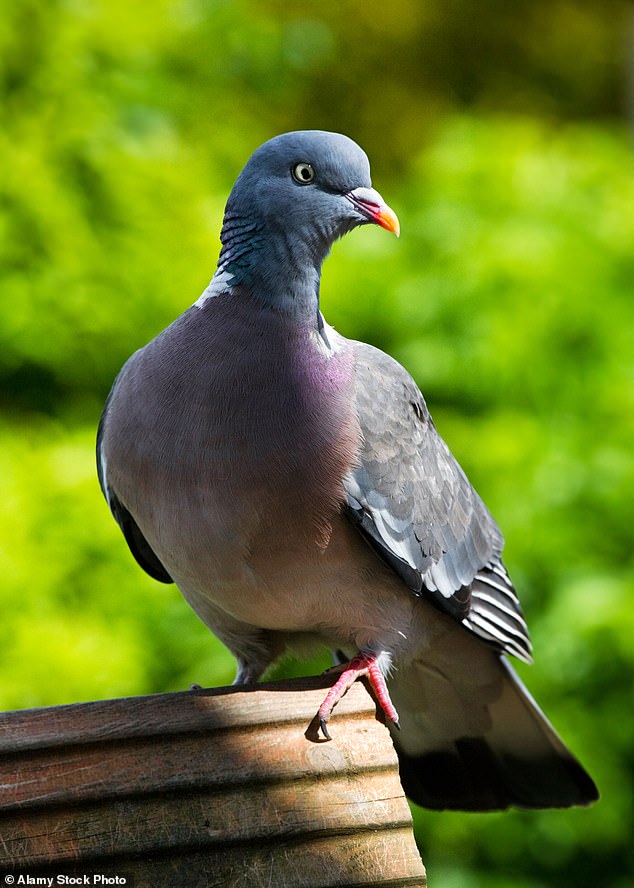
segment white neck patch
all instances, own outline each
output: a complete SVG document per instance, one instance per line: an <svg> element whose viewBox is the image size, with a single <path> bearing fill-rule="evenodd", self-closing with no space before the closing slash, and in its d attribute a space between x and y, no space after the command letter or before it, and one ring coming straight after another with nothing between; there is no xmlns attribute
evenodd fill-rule
<svg viewBox="0 0 634 888"><path fill-rule="evenodd" d="M198 299L193 304L193 306L201 309L207 300L219 295L231 287L233 282L233 275L225 270L219 268L213 276L209 284Z"/></svg>
<svg viewBox="0 0 634 888"><path fill-rule="evenodd" d="M344 338L339 335L335 329L326 322L322 314L321 319L323 325L321 332L318 336L318 341L321 349L329 358L335 354L340 351L344 343Z"/></svg>

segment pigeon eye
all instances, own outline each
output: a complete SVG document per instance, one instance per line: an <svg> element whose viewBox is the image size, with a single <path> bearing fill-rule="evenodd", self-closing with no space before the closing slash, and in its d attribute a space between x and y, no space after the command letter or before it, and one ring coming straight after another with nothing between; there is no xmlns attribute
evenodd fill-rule
<svg viewBox="0 0 634 888"><path fill-rule="evenodd" d="M304 162L299 162L292 169L292 175L295 181L300 184L303 185L309 184L315 180L315 172L311 164Z"/></svg>

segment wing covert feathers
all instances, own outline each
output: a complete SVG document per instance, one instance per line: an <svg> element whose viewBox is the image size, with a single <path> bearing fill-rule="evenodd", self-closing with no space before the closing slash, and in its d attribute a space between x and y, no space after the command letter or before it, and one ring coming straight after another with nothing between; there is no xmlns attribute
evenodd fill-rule
<svg viewBox="0 0 634 888"><path fill-rule="evenodd" d="M491 644L530 663L530 640L517 595L500 560L504 541L495 521L436 430L423 397L413 379L394 359L369 345L355 342L356 406L363 439L359 463L343 482L348 496L348 514L380 556L385 559L415 594L427 596L434 604Z"/></svg>

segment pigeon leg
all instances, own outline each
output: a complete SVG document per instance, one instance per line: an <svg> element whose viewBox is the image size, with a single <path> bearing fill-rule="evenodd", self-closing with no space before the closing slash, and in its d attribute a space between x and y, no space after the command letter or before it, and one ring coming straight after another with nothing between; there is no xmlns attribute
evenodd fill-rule
<svg viewBox="0 0 634 888"><path fill-rule="evenodd" d="M318 711L317 716L321 730L326 740L331 740L327 725L334 707L358 678L367 677L371 687L387 719L399 729L399 719L398 714L391 701L384 677L379 667L376 655L368 653L359 653L346 664L333 667L326 672L331 672L341 670L341 674L328 693Z"/></svg>

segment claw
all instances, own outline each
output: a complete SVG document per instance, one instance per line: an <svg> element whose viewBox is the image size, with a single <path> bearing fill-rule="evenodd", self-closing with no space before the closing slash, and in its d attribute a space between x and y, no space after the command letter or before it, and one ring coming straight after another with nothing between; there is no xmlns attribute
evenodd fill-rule
<svg viewBox="0 0 634 888"><path fill-rule="evenodd" d="M319 718L319 725L325 739L329 741L332 739L327 728L327 719L323 718Z"/></svg>

